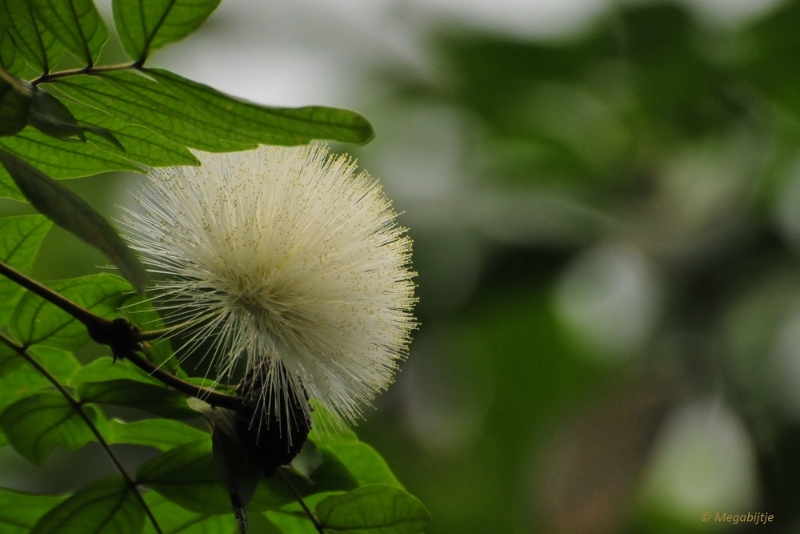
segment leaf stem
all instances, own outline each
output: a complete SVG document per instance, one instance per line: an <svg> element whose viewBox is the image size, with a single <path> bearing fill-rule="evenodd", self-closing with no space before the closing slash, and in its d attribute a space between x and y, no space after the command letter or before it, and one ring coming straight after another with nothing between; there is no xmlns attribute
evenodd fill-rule
<svg viewBox="0 0 800 534"><path fill-rule="evenodd" d="M291 482L279 468L275 472L281 480L294 496L312 523L319 534L326 534L323 526L317 519L308 507L298 491Z"/></svg>
<svg viewBox="0 0 800 534"><path fill-rule="evenodd" d="M137 489L138 485L134 479L129 475L119 459L94 423L83 410L80 402L73 398L54 376L30 355L24 347L20 346L4 335L0 333L0 341L13 350L33 367L53 385L81 418L95 437L140 503L157 533L164 534L152 512Z"/></svg>
<svg viewBox="0 0 800 534"><path fill-rule="evenodd" d="M85 67L81 68L52 72L46 72L30 82L32 85L36 85L49 82L55 79L84 74L91 75L107 72L123 70L139 69L141 65L137 63L122 64L105 66L94 66L90 64Z"/></svg>

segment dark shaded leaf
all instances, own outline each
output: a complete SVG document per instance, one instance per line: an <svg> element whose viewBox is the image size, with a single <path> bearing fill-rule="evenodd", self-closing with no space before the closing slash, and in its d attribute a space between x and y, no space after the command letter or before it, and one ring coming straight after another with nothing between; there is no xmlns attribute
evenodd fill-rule
<svg viewBox="0 0 800 534"><path fill-rule="evenodd" d="M37 17L41 22L75 57L84 61L86 65L93 65L97 60L101 50L108 38L108 34L104 24L92 0L27 0L34 8Z"/></svg>
<svg viewBox="0 0 800 534"><path fill-rule="evenodd" d="M101 127L80 125L70 111L62 102L52 95L33 86L31 97L31 105L28 120L30 125L46 135L59 139L68 139L76 137L81 141L86 142L85 132L90 131L111 143L124 150L122 146L112 133L106 129Z"/></svg>
<svg viewBox="0 0 800 534"><path fill-rule="evenodd" d="M186 419L198 416L197 412L189 408L186 403L186 395L175 390L162 386L155 385L133 380L122 379L99 382L92 382L81 384L77 389L78 398L83 402L89 402L103 404L108 404L141 410L164 417L178 419Z"/></svg>
<svg viewBox="0 0 800 534"><path fill-rule="evenodd" d="M230 125L219 119L210 117L186 104L169 92L157 85L154 81L132 72L118 71L95 76L78 76L54 80L58 89L72 98L88 106L97 108L127 122L143 126L180 145L213 152L239 151L254 148L257 144L238 134Z"/></svg>
<svg viewBox="0 0 800 534"><path fill-rule="evenodd" d="M373 484L387 484L399 488L403 487L394 476L386 462L377 451L365 443L360 443L328 445L322 449L329 452L342 463L360 486L365 486ZM322 475L316 474L315 480Z"/></svg>
<svg viewBox="0 0 800 534"><path fill-rule="evenodd" d="M20 216L0 218L0 260L10 265L22 273L29 273L42 242L53 223L41 215ZM21 286L4 277L0 277L0 326L6 326L12 314L24 291Z"/></svg>
<svg viewBox="0 0 800 534"><path fill-rule="evenodd" d="M123 359L119 359L115 362L112 357L101 357L82 367L72 376L67 383L70 387L76 388L82 384L90 382L102 382L108 380L136 380L148 384L161 384L161 383L131 363Z"/></svg>
<svg viewBox="0 0 800 534"><path fill-rule="evenodd" d="M185 509L173 503L154 492L149 492L144 498L155 517L164 534L235 534L237 530L236 523L232 515L223 515L209 516L196 513ZM146 521L143 534L155 534L155 530L150 523ZM270 534L268 533L253 529L250 534Z"/></svg>
<svg viewBox="0 0 800 534"><path fill-rule="evenodd" d="M112 444L132 444L152 447L164 451L183 445L207 438L208 434L180 422L167 419L146 419L139 421L128 423L117 420L110 420L107 426L108 430L106 437L107 441Z"/></svg>
<svg viewBox="0 0 800 534"><path fill-rule="evenodd" d="M0 136L6 136L13 135L22 130L28 122L31 105L31 92L17 80L9 74L0 71Z"/></svg>
<svg viewBox="0 0 800 534"><path fill-rule="evenodd" d="M80 348L88 342L89 337L84 326L70 315L38 296L29 292L23 296L12 317L10 327L11 334L24 345L30 345L40 343L63 348ZM45 285L79 305L105 318L114 318L117 314L117 309L131 290L130 286L122 279L116 276L103 273L66 280L51 282Z"/></svg>
<svg viewBox="0 0 800 534"><path fill-rule="evenodd" d="M10 153L0 150L0 161L23 194L37 210L60 226L102 252L117 266L123 276L141 293L146 285L147 273L138 258L120 237L109 223L85 201L64 186Z"/></svg>
<svg viewBox="0 0 800 534"><path fill-rule="evenodd" d="M259 463L238 440L228 434L219 426L215 426L212 432L212 443L214 464L220 477L224 482L229 494L231 506L238 525L241 532L247 532L248 521L245 510L261 479L263 468Z"/></svg>
<svg viewBox="0 0 800 534"><path fill-rule="evenodd" d="M184 38L193 32L206 20L219 4L220 0L114 0L113 5L114 18L119 36L125 50L130 57L141 63L154 51L166 45Z"/></svg>
<svg viewBox="0 0 800 534"><path fill-rule="evenodd" d="M34 10L31 2L16 0L0 0L0 26L4 27L13 39L17 49L29 64L40 72L48 72L57 65L63 54L64 48L34 15Z"/></svg>
<svg viewBox="0 0 800 534"><path fill-rule="evenodd" d="M81 123L95 125L111 132L120 144L124 147L124 151L120 151L119 147L106 138L96 139L89 135L88 140L107 150L114 152L130 160L154 167L186 165L196 166L200 163L191 152L182 146L174 143L144 126L133 124L104 112L75 102L68 101L64 103Z"/></svg>
<svg viewBox="0 0 800 534"><path fill-rule="evenodd" d="M215 469L210 438L175 448L143 463L137 471L137 479L144 485L156 491L169 500L198 513L215 515L230 514L231 507L227 489ZM262 478L248 507L250 513L275 508L293 500L291 494L273 478L269 480Z"/></svg>
<svg viewBox="0 0 800 534"><path fill-rule="evenodd" d="M359 488L345 494L327 497L316 505L316 514L318 519L324 526L327 532L348 532L360 534L415 534L423 532L430 521L430 514L423 504L417 499L401 489L389 485L378 484Z"/></svg>
<svg viewBox="0 0 800 534"><path fill-rule="evenodd" d="M122 477L113 476L94 483L81 489L42 517L30 533L34 534L139 534L143 527L145 516L143 507Z"/></svg>
<svg viewBox="0 0 800 534"><path fill-rule="evenodd" d="M8 407L0 416L0 426L14 449L33 464L42 465L53 448L58 446L70 451L77 450L95 438L83 419L62 395L55 393L40 393L20 400ZM94 422L101 418L96 409L87 406L83 408L88 417Z"/></svg>
<svg viewBox="0 0 800 534"><path fill-rule="evenodd" d="M5 534L28 534L37 521L50 510L65 500L66 497L45 495L37 495L4 488L0 488L0 530Z"/></svg>
<svg viewBox="0 0 800 534"><path fill-rule="evenodd" d="M249 132L253 139L262 144L287 145L305 144L315 139L327 139L350 143L366 143L374 137L374 132L369 122L362 116L352 111L316 106L297 108L276 108L263 106L229 96L203 84L189 80L178 75L162 69L146 69L146 73L153 77L170 91L195 108L222 119L227 123L244 132Z"/></svg>

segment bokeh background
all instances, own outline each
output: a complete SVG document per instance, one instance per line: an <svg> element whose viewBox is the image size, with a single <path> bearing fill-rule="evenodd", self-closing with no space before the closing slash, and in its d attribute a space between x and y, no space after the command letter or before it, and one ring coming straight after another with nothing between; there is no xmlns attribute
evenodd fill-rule
<svg viewBox="0 0 800 534"><path fill-rule="evenodd" d="M421 326L395 385L378 399L357 432L385 456L401 481L429 507L434 519L429 534L780 532L800 532L800 0L687 0L680 2L612 2L603 0L225 0L199 33L154 55L152 62L235 95L278 106L327 105L357 109L374 123L378 137L365 147L332 147L354 153L362 166L381 179L414 240ZM8 447L0 450L0 484L21 489L64 491L103 470L104 459L90 446L82 452L54 454L43 468L26 467ZM55 228L33 272L44 280L84 274L107 261ZM69 183L112 218L136 188L137 176L103 175ZM768 526L715 523L716 513L766 512L775 518ZM132 464L149 453L130 447L121 451ZM22 213L26 207L5 201L3 213ZM121 49L112 42L104 58L114 62ZM110 1L100 1L100 8L110 21Z"/></svg>

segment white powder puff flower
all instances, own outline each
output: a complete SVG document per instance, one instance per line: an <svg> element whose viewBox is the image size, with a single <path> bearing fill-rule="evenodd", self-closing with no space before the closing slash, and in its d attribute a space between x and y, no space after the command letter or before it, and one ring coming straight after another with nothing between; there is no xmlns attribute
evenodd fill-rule
<svg viewBox="0 0 800 534"><path fill-rule="evenodd" d="M391 382L398 363L407 353L411 330L417 325L410 311L416 301L410 265L411 241L396 221L396 213L377 181L365 172L356 173L356 163L347 157L329 156L323 144L296 147L261 147L253 151L225 154L197 153L203 166L154 169L139 199L145 213L130 212L126 221L134 248L142 252L151 271L167 276L156 284L156 303L171 322L197 321L190 348L210 337L214 340L212 355L220 376L229 375L243 358L248 372L261 373L266 386L262 394L268 406L280 406L279 394L286 398L288 388L299 398L316 398L333 413L353 422L363 406Z"/></svg>

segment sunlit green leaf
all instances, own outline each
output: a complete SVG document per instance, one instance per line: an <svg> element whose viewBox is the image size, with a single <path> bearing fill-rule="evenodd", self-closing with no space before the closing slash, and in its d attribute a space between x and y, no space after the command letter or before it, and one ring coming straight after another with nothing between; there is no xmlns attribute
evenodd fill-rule
<svg viewBox="0 0 800 534"><path fill-rule="evenodd" d="M102 48L108 38L105 26L92 0L25 0L31 3L39 20L69 51L88 65L92 65L96 62Z"/></svg>
<svg viewBox="0 0 800 534"><path fill-rule="evenodd" d="M227 490L214 465L210 435L207 439L175 448L145 462L137 469L137 479L146 486L156 491L169 500L197 513L217 515L231 513L231 506ZM292 495L273 478L268 480L262 479L248 507L248 511L253 512L275 508L292 500Z"/></svg>
<svg viewBox="0 0 800 534"><path fill-rule="evenodd" d="M360 486L375 484L386 484L401 488L402 486L391 471L386 462L376 450L362 442L357 443L329 445L322 449L330 452L344 465Z"/></svg>
<svg viewBox="0 0 800 534"><path fill-rule="evenodd" d="M4 488L0 488L0 530L5 534L28 534L37 521L50 510L65 500L66 497L45 495L37 495Z"/></svg>
<svg viewBox="0 0 800 534"><path fill-rule="evenodd" d="M325 445L358 443L359 441L357 436L343 421L332 416L322 404L312 399L310 403L313 409L311 416L312 418L312 430L310 437L316 444L321 446Z"/></svg>
<svg viewBox="0 0 800 534"><path fill-rule="evenodd" d="M351 143L366 143L375 136L371 126L363 116L351 111L326 107L276 108L259 105L229 96L203 84L189 80L178 75L162 69L147 69L146 73L157 79L159 83L189 104L198 109L222 119L227 123L243 132L250 132L251 138L262 144L289 145L304 144L314 139L328 139Z"/></svg>
<svg viewBox="0 0 800 534"><path fill-rule="evenodd" d="M196 513L185 509L160 496L155 492L148 492L144 498L155 517L164 534L236 534L238 530L236 523L232 515L223 515L209 516ZM142 534L155 534L155 528L147 521ZM253 534L270 534L263 531L254 529L249 531Z"/></svg>
<svg viewBox="0 0 800 534"><path fill-rule="evenodd" d="M53 448L57 446L73 452L95 438L76 409L59 393L40 393L23 399L5 409L0 417L0 425L8 440L17 452L32 463L42 465ZM101 417L93 407L84 407L84 412L93 422Z"/></svg>
<svg viewBox="0 0 800 534"><path fill-rule="evenodd" d="M109 151L136 162L155 167L166 166L191 165L199 165L199 162L191 152L182 146L174 143L144 126L133 124L104 112L72 101L64 102L80 123L98 126L110 131L124 148L123 150L103 137L99 138L88 136L88 140Z"/></svg>
<svg viewBox="0 0 800 534"><path fill-rule="evenodd" d="M316 514L318 519L324 526L327 532L349 532L355 534L415 534L423 532L430 521L430 514L423 504L417 499L401 489L389 485L378 484L359 488L345 494L327 497L316 505Z"/></svg>
<svg viewBox="0 0 800 534"><path fill-rule="evenodd" d="M143 293L146 284L147 273L139 259L106 220L85 201L64 186L10 153L0 150L0 162L11 176L19 189L37 210L57 224L90 245L98 249L116 265L122 275L126 277L139 293Z"/></svg>
<svg viewBox="0 0 800 534"><path fill-rule="evenodd" d="M40 215L21 216L0 218L0 260L10 265L22 273L29 273L44 238L52 225L51 221ZM7 325L16 306L24 291L20 286L4 277L0 277L0 326Z"/></svg>
<svg viewBox="0 0 800 534"><path fill-rule="evenodd" d="M62 384L68 382L71 378L81 367L81 365L72 353L61 349L43 345L37 345L27 349L28 354L46 370L51 375Z"/></svg>
<svg viewBox="0 0 800 534"><path fill-rule="evenodd" d="M129 56L139 62L143 62L154 51L166 45L184 38L197 29L217 7L221 0L114 0L113 5L114 19L121 42Z"/></svg>
<svg viewBox="0 0 800 534"><path fill-rule="evenodd" d="M189 106L151 80L135 73L123 72L109 72L101 76L77 76L55 80L58 89L72 98L86 105L97 108L118 118L147 128L180 145L207 151L220 152L244 150L254 148L257 144L244 138L223 121L209 117Z"/></svg>
<svg viewBox="0 0 800 534"><path fill-rule="evenodd" d="M78 398L83 402L88 402L120 406L142 410L163 417L181 419L193 418L198 416L197 412L189 408L186 402L186 395L170 388L133 380L121 379L123 380L110 380L102 382L92 382L81 384L77 389Z"/></svg>
<svg viewBox="0 0 800 534"><path fill-rule="evenodd" d="M7 136L15 134L23 129L29 119L29 113L31 106L31 92L26 88L17 80L7 73L0 71L0 136Z"/></svg>
<svg viewBox="0 0 800 534"><path fill-rule="evenodd" d="M48 72L57 65L63 54L64 48L35 16L32 3L27 1L13 0L0 0L0 25L6 29L16 44L18 50L25 58L28 63L40 72Z"/></svg>
<svg viewBox="0 0 800 534"><path fill-rule="evenodd" d="M67 383L71 387L76 388L82 384L90 382L100 382L108 380L135 380L149 384L162 384L131 363L123 359L119 359L115 361L110 357L101 357L82 367L73 374Z"/></svg>
<svg viewBox="0 0 800 534"><path fill-rule="evenodd" d="M135 494L136 489L131 489L121 476L113 476L94 483L81 489L42 517L31 532L31 534L140 534L145 518L144 509Z"/></svg>
<svg viewBox="0 0 800 534"><path fill-rule="evenodd" d="M89 337L84 326L70 315L33 293L26 293L22 298L12 317L10 331L15 338L26 345L40 343L68 349L81 347L88 342ZM131 291L129 284L119 277L104 273L48 283L47 286L79 305L103 317L112 318L117 315L117 309Z"/></svg>
<svg viewBox="0 0 800 534"><path fill-rule="evenodd" d="M112 420L107 424L108 431L106 438L110 444L129 444L153 447L165 451L172 449L176 447L208 438L208 434L180 422L167 419L147 419L128 423L117 420Z"/></svg>

